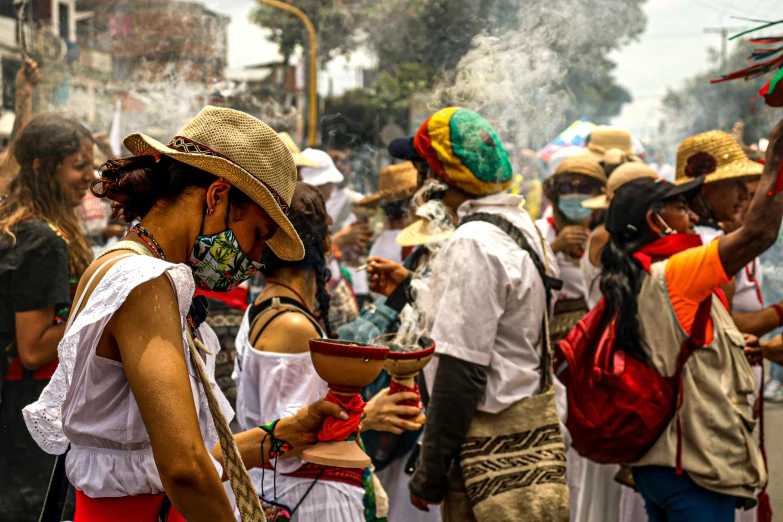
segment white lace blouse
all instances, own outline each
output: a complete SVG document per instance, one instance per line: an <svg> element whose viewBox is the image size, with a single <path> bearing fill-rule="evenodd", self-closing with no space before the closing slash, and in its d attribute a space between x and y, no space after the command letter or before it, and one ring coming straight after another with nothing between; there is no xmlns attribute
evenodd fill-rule
<svg viewBox="0 0 783 522"><path fill-rule="evenodd" d="M133 254L117 262L104 276L77 317L67 330L58 348L59 366L38 400L24 408L23 413L28 429L39 446L49 454L61 454L71 447L66 459L67 476L75 488L94 498L160 493L164 490L156 468L148 434L124 372L122 363L97 356L95 350L106 325L134 288L163 274L167 275L176 291L183 334L183 346L186 356L193 398L198 414L203 439L207 448L212 449L218 439L206 399L190 360L185 334L187 326L186 318L195 287L191 270L185 264L173 264L148 256ZM233 411L214 380L215 355L221 350L217 337L208 325L204 324L198 330L199 336L212 355L206 355L205 365L211 386L228 421L233 417ZM213 459L217 472L222 475L221 465Z"/></svg>

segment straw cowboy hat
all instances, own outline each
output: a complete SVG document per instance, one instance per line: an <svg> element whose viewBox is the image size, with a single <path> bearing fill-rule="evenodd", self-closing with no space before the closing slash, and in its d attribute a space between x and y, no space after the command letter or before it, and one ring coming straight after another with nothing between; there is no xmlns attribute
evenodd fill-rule
<svg viewBox="0 0 783 522"><path fill-rule="evenodd" d="M685 183L702 175L706 176L705 184L726 179L760 176L763 172L765 166L749 159L731 134L720 131L710 131L685 139L678 149L676 165L676 184Z"/></svg>
<svg viewBox="0 0 783 522"><path fill-rule="evenodd" d="M582 202L581 206L593 210L597 210L608 209L615 192L623 185L633 180L645 177L658 177L656 171L644 164L632 162L621 165L615 170L609 178L606 188L606 193Z"/></svg>
<svg viewBox="0 0 783 522"><path fill-rule="evenodd" d="M418 172L411 161L388 166L381 170L379 178L379 191L373 194L367 196L354 203L357 205L367 207L375 207L404 199L413 196L418 189Z"/></svg>
<svg viewBox="0 0 783 522"><path fill-rule="evenodd" d="M243 192L264 209L280 228L268 242L269 246L278 257L285 260L301 260L304 256L304 247L294 228L286 216L290 205L296 184L297 174L293 157L283 142L273 130L261 121L245 113L229 109L207 106L178 133L167 146L141 133L135 133L125 137L124 144L133 155L164 155L212 174L227 181Z"/></svg>
<svg viewBox="0 0 783 522"><path fill-rule="evenodd" d="M287 132L282 132L278 133L279 139L281 139L293 156L296 167L303 167L316 168L320 166L319 164L303 156L301 151L292 138Z"/></svg>
<svg viewBox="0 0 783 522"><path fill-rule="evenodd" d="M400 231L396 238L396 243L402 247L415 247L425 245L429 243L446 241L454 233L455 227L449 217L448 211L441 201L429 201L416 210L416 215L422 219L417 221Z"/></svg>
<svg viewBox="0 0 783 522"><path fill-rule="evenodd" d="M616 165L629 161L638 162L643 162L640 158L636 156L633 145L633 140L630 132L624 129L606 126L598 126L590 135L589 142L586 146L587 152L600 162Z"/></svg>

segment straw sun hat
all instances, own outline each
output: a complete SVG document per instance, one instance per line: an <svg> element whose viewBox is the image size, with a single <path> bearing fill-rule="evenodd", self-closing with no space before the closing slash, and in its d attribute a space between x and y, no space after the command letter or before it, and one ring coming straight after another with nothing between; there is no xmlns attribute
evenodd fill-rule
<svg viewBox="0 0 783 522"><path fill-rule="evenodd" d="M684 140L678 149L676 167L676 184L682 184L705 174L705 184L726 179L760 176L763 172L765 166L749 159L731 134L721 131L711 131L693 136Z"/></svg>
<svg viewBox="0 0 783 522"><path fill-rule="evenodd" d="M381 170L379 177L379 191L359 200L354 204L365 207L375 207L404 199L414 195L418 188L418 172L411 161L388 166Z"/></svg>
<svg viewBox="0 0 783 522"><path fill-rule="evenodd" d="M400 231L396 238L396 243L402 247L415 247L425 245L429 243L442 242L448 239L454 232L455 228L443 203L438 201L429 201L423 205L417 210L416 215L422 218Z"/></svg>
<svg viewBox="0 0 783 522"><path fill-rule="evenodd" d="M604 126L599 126L590 135L590 140L586 147L587 152L600 162L607 162L611 164L618 164L626 161L641 162L643 161L635 155L632 136L629 131L619 128Z"/></svg>
<svg viewBox="0 0 783 522"><path fill-rule="evenodd" d="M612 174L609 178L606 188L606 193L582 202L582 207L594 210L608 209L611 200L615 192L622 186L627 183L636 179L647 177L657 177L657 173L650 167L642 163L631 162L619 166Z"/></svg>
<svg viewBox="0 0 783 522"><path fill-rule="evenodd" d="M133 155L164 155L212 174L227 181L242 191L263 208L280 227L268 243L276 255L285 260L301 260L304 256L304 247L294 228L286 216L295 189L297 174L293 158L287 147L274 131L261 121L242 112L229 109L207 106L194 118L178 132L167 146L141 133L135 133L125 137L124 144Z"/></svg>

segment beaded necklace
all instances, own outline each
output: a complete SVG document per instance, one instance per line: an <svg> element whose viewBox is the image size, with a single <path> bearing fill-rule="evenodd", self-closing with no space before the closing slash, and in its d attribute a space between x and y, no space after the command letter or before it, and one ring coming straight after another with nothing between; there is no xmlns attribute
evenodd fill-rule
<svg viewBox="0 0 783 522"><path fill-rule="evenodd" d="M135 232L153 254L160 260L167 261L165 254L163 250L150 232L139 223L137 223L130 229ZM197 336L197 326L193 318L193 314L188 312L187 321L192 333L195 339Z"/></svg>

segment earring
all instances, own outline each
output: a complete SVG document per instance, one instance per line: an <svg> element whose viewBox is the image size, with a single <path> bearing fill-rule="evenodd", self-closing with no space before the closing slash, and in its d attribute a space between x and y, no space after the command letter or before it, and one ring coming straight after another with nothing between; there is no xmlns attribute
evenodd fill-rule
<svg viewBox="0 0 783 522"><path fill-rule="evenodd" d="M207 211L207 215L213 215L214 213L214 209L210 208Z"/></svg>

